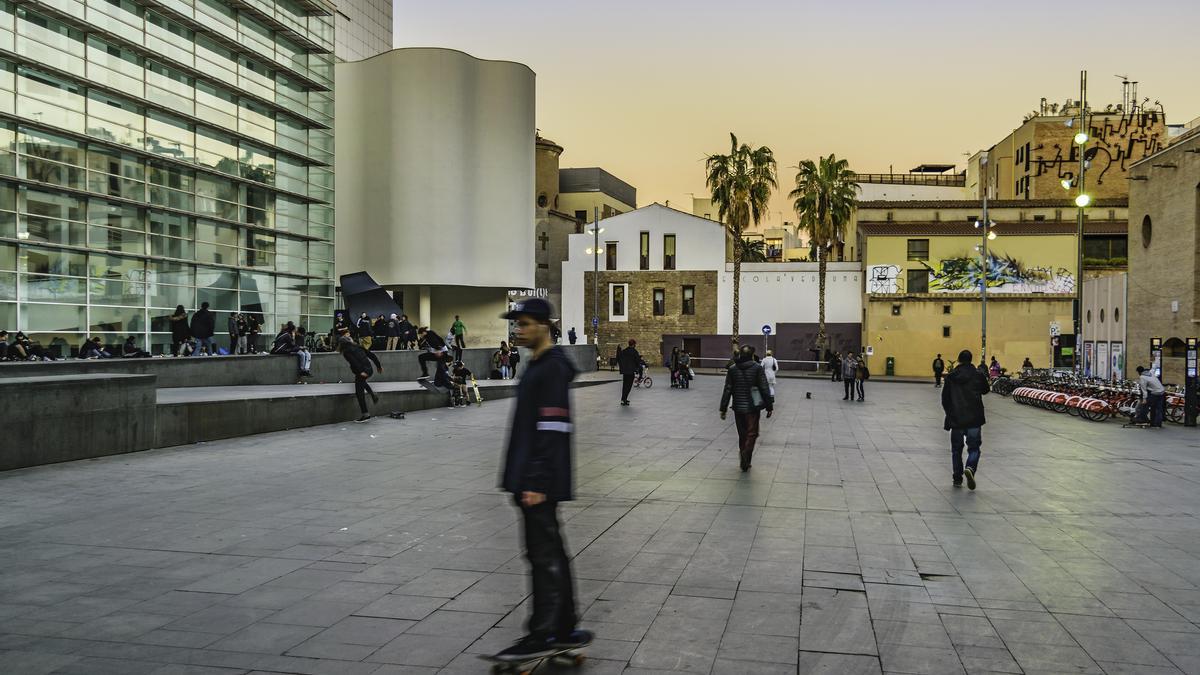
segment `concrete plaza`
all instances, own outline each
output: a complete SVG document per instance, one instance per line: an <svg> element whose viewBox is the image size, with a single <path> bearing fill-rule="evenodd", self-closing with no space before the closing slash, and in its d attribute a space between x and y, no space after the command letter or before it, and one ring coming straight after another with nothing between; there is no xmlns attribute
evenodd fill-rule
<svg viewBox="0 0 1200 675"><path fill-rule="evenodd" d="M840 383L781 380L778 413L765 428L751 471L738 472L734 426L715 415L721 379L701 376L687 392L667 389L664 375L653 390L635 390L632 408L617 407L618 384L575 389L578 500L564 507L584 625L598 633L583 673L1200 673L1200 445L1195 429L1123 430L1117 422L1092 423L990 397L978 491L953 488L936 389L926 384L869 384L866 403L842 402ZM527 613L527 581L515 509L495 488L511 401L492 401L479 408L411 412L407 419L329 426L0 473L0 673L214 675L246 672L369 675L487 672L478 656L515 640ZM20 429L5 429L5 443L20 442Z"/></svg>

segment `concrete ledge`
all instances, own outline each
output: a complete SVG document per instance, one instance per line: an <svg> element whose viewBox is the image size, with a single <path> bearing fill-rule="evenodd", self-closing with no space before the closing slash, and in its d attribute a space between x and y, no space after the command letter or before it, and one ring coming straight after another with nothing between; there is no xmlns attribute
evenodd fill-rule
<svg viewBox="0 0 1200 675"><path fill-rule="evenodd" d="M158 377L158 386L166 388L185 387L274 385L295 384L298 379L297 359L293 356L237 356L80 360L73 359L51 362L0 362L0 386L13 378L43 376L79 375L104 373L115 374L154 375ZM421 374L416 351L384 351L375 353L383 365L383 372L371 378L376 382L413 381ZM313 377L304 379L315 383L341 382L352 379L348 365L339 353L314 353L312 367ZM464 349L463 360L479 379L486 379L491 370L491 356L495 348ZM595 347L591 345L561 345L581 372L595 372Z"/></svg>
<svg viewBox="0 0 1200 675"><path fill-rule="evenodd" d="M154 447L156 431L156 377L151 375L86 374L6 378L0 388L0 408L4 439L0 447L0 470L6 470L125 453Z"/></svg>
<svg viewBox="0 0 1200 675"><path fill-rule="evenodd" d="M160 404L157 408L157 435L154 447L164 447L320 425L351 422L360 415L352 387L333 393L291 395L281 392L279 396L238 398L237 391L230 391L230 398L221 400L202 400ZM421 389L407 389L399 391L378 391L379 403L370 405L373 415L384 416L393 411L412 411L446 407L447 397ZM515 382L491 385L483 389L484 406L495 400L515 397L517 386ZM572 388L605 384L616 380L607 378L573 382Z"/></svg>

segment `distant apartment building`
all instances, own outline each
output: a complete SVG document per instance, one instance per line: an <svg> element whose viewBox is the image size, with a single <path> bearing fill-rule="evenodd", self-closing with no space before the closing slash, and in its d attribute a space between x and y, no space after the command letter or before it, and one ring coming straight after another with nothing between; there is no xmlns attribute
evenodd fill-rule
<svg viewBox="0 0 1200 675"><path fill-rule="evenodd" d="M564 168L559 170L559 202L558 209L586 223L592 223L597 209L602 219L637 209L637 189L605 170L597 167L587 168Z"/></svg>

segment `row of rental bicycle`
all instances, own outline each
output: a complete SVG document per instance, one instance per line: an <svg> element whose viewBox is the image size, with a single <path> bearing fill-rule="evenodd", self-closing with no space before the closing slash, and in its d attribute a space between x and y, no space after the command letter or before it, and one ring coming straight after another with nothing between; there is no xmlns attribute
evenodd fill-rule
<svg viewBox="0 0 1200 675"><path fill-rule="evenodd" d="M1046 371L1033 371L1017 377L1002 376L993 380L991 392L1010 397L1017 402L1094 421L1104 421L1117 416L1132 421L1139 416L1142 403L1136 381L1111 381L1088 378L1078 378L1058 372ZM1164 415L1169 422L1182 424L1185 416L1185 398L1181 388L1167 386Z"/></svg>

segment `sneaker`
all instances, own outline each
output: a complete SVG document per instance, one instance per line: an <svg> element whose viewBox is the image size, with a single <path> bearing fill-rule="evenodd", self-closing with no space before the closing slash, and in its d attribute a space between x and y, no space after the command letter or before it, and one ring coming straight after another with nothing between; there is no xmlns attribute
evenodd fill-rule
<svg viewBox="0 0 1200 675"><path fill-rule="evenodd" d="M497 661L522 662L552 655L558 650L552 638L539 637L531 635L524 637L511 646L498 653L495 657Z"/></svg>
<svg viewBox="0 0 1200 675"><path fill-rule="evenodd" d="M365 422L371 419L372 415L371 416L368 412L367 414L363 414L361 417L356 420L356 422L360 423Z"/></svg>
<svg viewBox="0 0 1200 675"><path fill-rule="evenodd" d="M591 643L594 639L594 635L591 631L580 629L572 631L567 637L558 637L554 638L553 643L556 647L573 649L583 647Z"/></svg>
<svg viewBox="0 0 1200 675"><path fill-rule="evenodd" d="M966 480L968 488L973 491L976 487L976 483L974 475L974 470L967 466L964 470L964 476Z"/></svg>
<svg viewBox="0 0 1200 675"><path fill-rule="evenodd" d="M963 482L961 478L957 478L959 479L953 479L952 485L957 488L962 487Z"/></svg>
<svg viewBox="0 0 1200 675"><path fill-rule="evenodd" d="M626 400L622 400L620 404L624 406L626 406L630 405L630 402Z"/></svg>
<svg viewBox="0 0 1200 675"><path fill-rule="evenodd" d="M379 402L379 398L377 394L372 391L371 395L372 397L373 403L378 404Z"/></svg>

